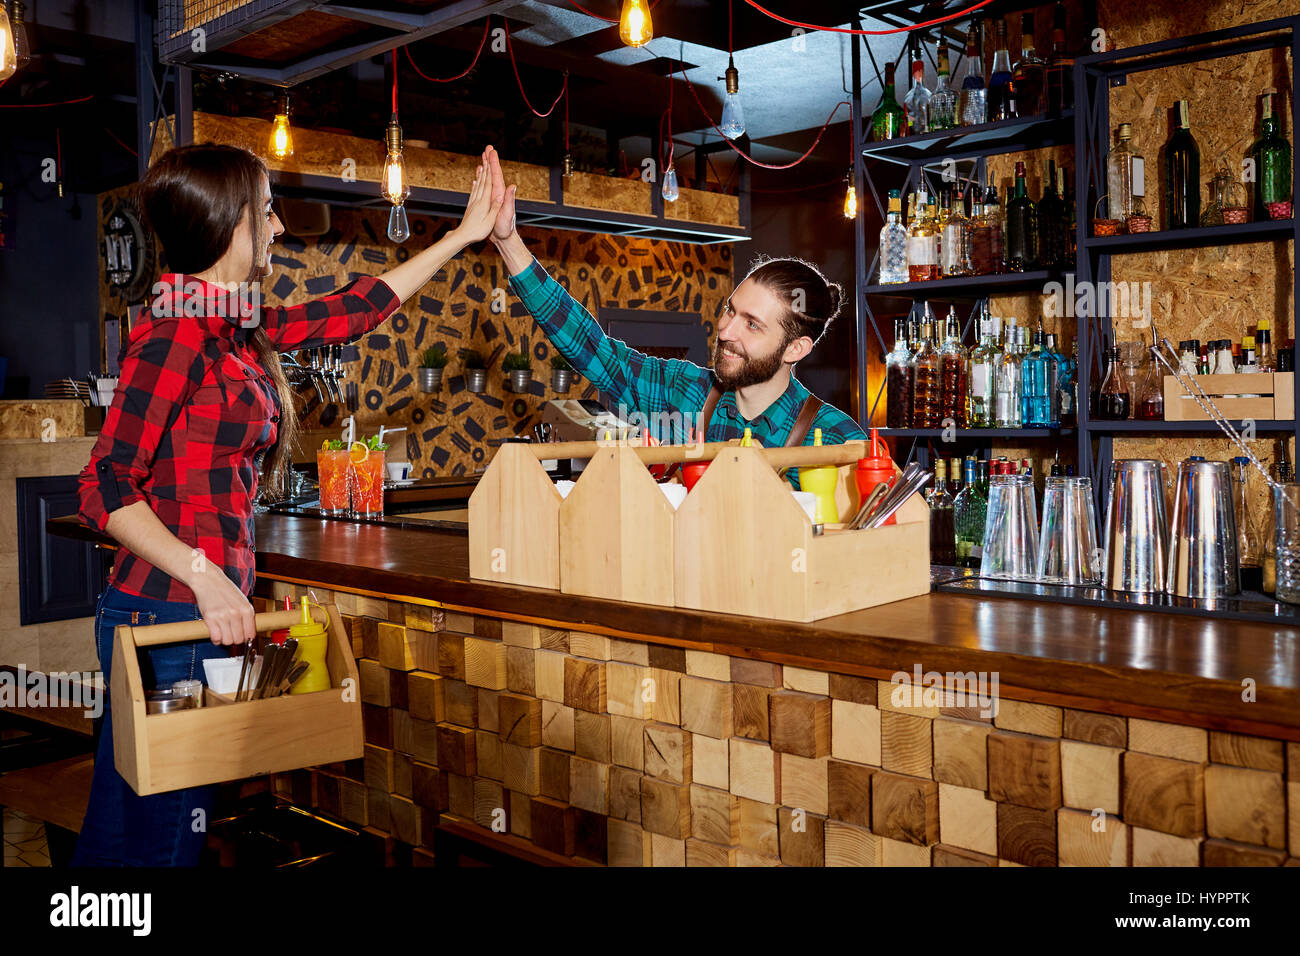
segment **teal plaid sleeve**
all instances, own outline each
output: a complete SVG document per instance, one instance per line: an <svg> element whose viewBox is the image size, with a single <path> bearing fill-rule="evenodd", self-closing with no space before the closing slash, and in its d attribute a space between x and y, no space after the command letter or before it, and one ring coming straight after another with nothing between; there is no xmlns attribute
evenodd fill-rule
<svg viewBox="0 0 1300 956"><path fill-rule="evenodd" d="M693 420L703 406L711 385L709 371L685 360L651 357L604 333L595 318L534 260L524 272L510 278L511 287L557 351L583 376L623 407L609 409L626 420L634 410L648 417L672 415L672 442L685 441L685 435L679 433L682 421ZM659 428L651 429L662 439Z"/></svg>

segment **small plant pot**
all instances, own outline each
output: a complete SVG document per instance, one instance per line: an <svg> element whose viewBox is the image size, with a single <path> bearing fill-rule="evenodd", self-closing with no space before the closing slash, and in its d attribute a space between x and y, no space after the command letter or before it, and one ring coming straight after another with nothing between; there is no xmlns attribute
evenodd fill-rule
<svg viewBox="0 0 1300 956"><path fill-rule="evenodd" d="M513 370L508 373L508 380L512 391L516 393L522 393L526 391L532 379L532 372L529 368L520 370Z"/></svg>
<svg viewBox="0 0 1300 956"><path fill-rule="evenodd" d="M553 390L560 393L567 392L572 383L572 369L552 369L551 380L551 385Z"/></svg>
<svg viewBox="0 0 1300 956"><path fill-rule="evenodd" d="M487 369L464 369L464 376L467 390L473 393L480 393L484 391L486 383Z"/></svg>
<svg viewBox="0 0 1300 956"><path fill-rule="evenodd" d="M443 370L442 368L422 367L417 370L419 387L421 392L430 393L438 391L441 385Z"/></svg>

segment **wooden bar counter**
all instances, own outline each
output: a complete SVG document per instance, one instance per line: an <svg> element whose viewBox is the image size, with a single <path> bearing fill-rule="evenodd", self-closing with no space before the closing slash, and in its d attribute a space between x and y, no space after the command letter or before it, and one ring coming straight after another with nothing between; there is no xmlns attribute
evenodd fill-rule
<svg viewBox="0 0 1300 956"><path fill-rule="evenodd" d="M1300 628L1168 614L936 593L805 624L646 606L470 580L465 535L264 514L257 519L258 596L264 603L307 592L339 605L358 658L367 740L365 760L276 776L277 793L410 846L413 861L431 863L435 833L449 834L538 863L629 865L1300 865ZM997 712L940 696L901 698L890 676L921 673L997 676Z"/></svg>

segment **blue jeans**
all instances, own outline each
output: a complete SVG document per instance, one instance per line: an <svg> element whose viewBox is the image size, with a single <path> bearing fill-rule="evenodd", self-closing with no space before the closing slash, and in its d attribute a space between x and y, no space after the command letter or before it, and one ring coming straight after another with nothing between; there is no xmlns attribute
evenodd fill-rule
<svg viewBox="0 0 1300 956"><path fill-rule="evenodd" d="M195 866L206 841L206 830L216 789L211 785L139 797L116 771L114 763L111 702L108 693L115 627L132 623L133 612L137 612L138 626L196 620L201 616L196 604L161 601L127 594L109 585L98 600L95 625L96 646L105 684L104 709L94 767L90 799L71 866ZM140 656L145 689L168 688L177 680L197 679L206 683L202 660L227 656L228 649L205 640L153 647Z"/></svg>

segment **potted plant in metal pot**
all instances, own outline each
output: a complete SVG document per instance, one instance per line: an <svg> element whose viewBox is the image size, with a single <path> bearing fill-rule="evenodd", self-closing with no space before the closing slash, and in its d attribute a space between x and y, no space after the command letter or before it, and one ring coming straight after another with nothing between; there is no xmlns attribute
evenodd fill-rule
<svg viewBox="0 0 1300 956"><path fill-rule="evenodd" d="M551 357L551 386L554 391L562 393L567 392L571 385L574 371L570 363L561 355L557 354Z"/></svg>
<svg viewBox="0 0 1300 956"><path fill-rule="evenodd" d="M527 351L522 351L509 353L504 358L503 367L508 376L511 390L517 393L521 393L527 390L532 378L531 359Z"/></svg>
<svg viewBox="0 0 1300 956"><path fill-rule="evenodd" d="M431 393L440 389L443 371L449 360L449 356L444 345L438 344L427 347L421 354L420 363L418 370L419 387L422 392Z"/></svg>
<svg viewBox="0 0 1300 956"><path fill-rule="evenodd" d="M477 350L467 350L463 355L462 363L465 381L467 390L473 393L481 393L485 390L487 372L482 355Z"/></svg>

